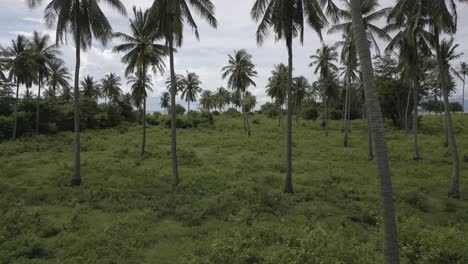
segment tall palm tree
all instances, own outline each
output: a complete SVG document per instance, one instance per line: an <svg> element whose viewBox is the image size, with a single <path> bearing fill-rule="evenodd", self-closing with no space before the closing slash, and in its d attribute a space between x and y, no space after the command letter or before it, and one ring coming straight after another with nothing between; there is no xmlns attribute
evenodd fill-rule
<svg viewBox="0 0 468 264"><path fill-rule="evenodd" d="M255 66L252 61L252 56L245 50L243 49L238 51L234 51L234 55L229 55L228 65L222 68L222 78L224 79L228 78L228 87L236 92L240 92L240 100L241 108L243 116L244 124L244 129L250 138L251 133L249 124L248 115L244 110L244 105L245 93L250 85L256 86L255 81L254 83L253 78L257 77L257 73L255 69Z"/></svg>
<svg viewBox="0 0 468 264"><path fill-rule="evenodd" d="M458 15L456 2L468 2L464 0L436 0L432 1L424 0L417 0L420 5L421 15L426 15L432 33L434 37L433 42L437 58L441 89L442 91L445 111L446 127L451 150L453 161L452 182L447 195L450 197L459 198L459 158L458 149L449 106L449 80L446 72L450 66L450 57L454 55L456 46L453 46L453 41L441 41L440 36L442 33L453 34L457 32L457 23Z"/></svg>
<svg viewBox="0 0 468 264"><path fill-rule="evenodd" d="M154 0L152 7L152 11L155 22L155 27L160 34L165 38L167 46L169 50L170 60L170 73L172 86L171 93L171 153L173 177L173 190L177 187L180 181L179 176L177 158L176 120L176 94L177 90L175 69L174 62L174 55L175 47L181 47L182 45L184 24L187 23L192 29L197 39L199 39L198 27L194 19L189 6L196 10L200 16L208 22L213 28L217 28L217 21L214 14L215 7L213 3L209 0Z"/></svg>
<svg viewBox="0 0 468 264"><path fill-rule="evenodd" d="M134 18L130 20L131 35L123 33L115 33L115 37L119 38L126 43L117 46L112 49L116 52L126 52L121 61L127 64L126 71L125 70L127 76L136 72L137 76L134 83L135 87L142 97L143 109L143 134L141 152L141 159L144 158L146 139L146 90L149 86L145 83L147 80L151 81L151 78L147 79L147 70L150 66L155 73L159 73L163 74L165 66L164 59L167 53L166 46L154 43L161 38L161 35L154 31L151 18L151 14L149 9L144 11L135 9L137 7L133 7ZM136 82L137 78L141 83Z"/></svg>
<svg viewBox="0 0 468 264"><path fill-rule="evenodd" d="M36 120L35 129L36 135L39 134L39 128L40 108L39 104L40 100L42 84L43 84L44 80L48 78L50 74L48 66L57 60L57 56L61 54L57 47L55 44L49 45L50 35L41 35L35 31L33 35L32 39L30 43L32 55L35 62L36 70L37 74L36 81L38 85L38 90L36 104Z"/></svg>
<svg viewBox="0 0 468 264"><path fill-rule="evenodd" d="M295 111L296 119L296 126L298 126L299 120L299 116L302 106L303 102L307 99L309 91L313 88L312 87L304 76L300 76L293 79L293 94L292 92L293 99L293 103Z"/></svg>
<svg viewBox="0 0 468 264"><path fill-rule="evenodd" d="M49 88L48 94L52 96L53 97L55 97L57 93L57 90L61 88L69 88L70 86L69 82L71 81L71 76L69 71L62 60L56 60L54 61L48 65L48 68L49 76L46 83Z"/></svg>
<svg viewBox="0 0 468 264"><path fill-rule="evenodd" d="M137 108L142 111L142 142L140 156L142 160L144 158L146 142L146 110L147 102L146 104L147 95L147 91L153 92L152 87L151 76L148 74L143 76L143 71L137 71L137 73L133 76L128 77L128 84L131 84L131 88L132 90L131 94Z"/></svg>
<svg viewBox="0 0 468 264"><path fill-rule="evenodd" d="M223 100L224 104L222 108L226 107L224 106L229 106L232 102L232 98L231 94L228 90L223 87L219 87L217 90L217 95L223 98Z"/></svg>
<svg viewBox="0 0 468 264"><path fill-rule="evenodd" d="M126 16L126 11L124 6L120 0L46 0L50 1L46 6L44 13L44 17L45 21L48 26L56 25L56 40L57 44L66 41L66 35L70 34L74 41L76 53L76 59L74 83L74 106L75 148L74 171L71 181L71 186L76 186L81 184L80 145L80 108L79 91L80 69L81 50L85 51L92 46L93 39L96 39L105 45L112 36L112 28L99 4L106 3L109 7L113 8L122 14ZM31 8L38 7L44 0L26 0Z"/></svg>
<svg viewBox="0 0 468 264"><path fill-rule="evenodd" d="M161 95L160 100L160 107L165 110L166 115L168 111L167 111L170 106L170 94L169 92L165 92Z"/></svg>
<svg viewBox="0 0 468 264"><path fill-rule="evenodd" d="M462 94L462 122L464 122L463 119L464 121L465 105L465 89L466 79L466 75L468 75L468 64L465 62L461 62L458 70L460 76L463 83Z"/></svg>
<svg viewBox="0 0 468 264"><path fill-rule="evenodd" d="M109 102L116 103L120 97L122 90L121 78L113 73L110 73L105 76L101 81L100 88L101 86L101 91L100 95L105 97L107 101L107 97L109 100Z"/></svg>
<svg viewBox="0 0 468 264"><path fill-rule="evenodd" d="M12 46L7 48L2 48L1 52L4 58L5 64L5 68L9 70L9 78L10 80L14 79L16 84L16 96L14 106L14 124L13 128L12 139L15 140L17 135L17 106L19 98L19 88L21 84L25 84L26 86L31 85L33 79L35 78L34 73L36 69L35 62L33 59L28 39L22 35L18 35L16 39L12 40Z"/></svg>
<svg viewBox="0 0 468 264"><path fill-rule="evenodd" d="M409 98L412 90L413 96L413 149L414 151L413 160L420 160L418 141L418 127L419 85L420 81L418 77L421 75L421 62L420 55L429 56L431 52L429 44L432 38L431 34L425 29L426 23L424 19L418 15L419 4L413 1L412 3L407 2L404 6L399 5L395 6L391 11L389 15L387 29L392 30L399 29L399 31L390 42L387 48L387 52L392 52L397 46L400 50L400 59L406 70L413 88L409 90L407 106L407 113L410 102ZM409 123L405 121L405 128ZM405 115L405 119L407 119L408 114Z"/></svg>
<svg viewBox="0 0 468 264"><path fill-rule="evenodd" d="M323 44L322 48L316 50L316 54L309 56L312 60L310 67L315 67L314 72L315 74L319 73L322 90L322 101L324 112L323 110L325 125L325 133L328 137L329 119L329 105L336 92L336 86L337 82L336 78L336 74L338 71L338 67L334 64L338 62L338 54L336 50L336 46L330 46Z"/></svg>
<svg viewBox="0 0 468 264"><path fill-rule="evenodd" d="M199 76L194 72L188 72L188 70L186 76L182 76L182 77L179 83L180 87L179 88L181 92L181 97L188 103L188 107L187 114L190 110L190 102L196 102L198 94L200 93L202 89L200 86L202 83L200 80Z"/></svg>
<svg viewBox="0 0 468 264"><path fill-rule="evenodd" d="M210 110L214 108L215 105L213 93L211 91L207 90L206 90L201 93L200 102L200 104L202 107L204 109L209 112L210 112Z"/></svg>
<svg viewBox="0 0 468 264"><path fill-rule="evenodd" d="M289 70L287 66L281 63L281 64L275 66L271 73L272 75L268 80L266 92L275 102L276 105L279 109L279 115L278 126L281 126L283 117L283 106L285 102L287 95L288 76Z"/></svg>
<svg viewBox="0 0 468 264"><path fill-rule="evenodd" d="M377 167L377 172L380 178L381 207L384 233L384 262L387 264L399 264L399 250L397 234L395 211L393 197L393 191L388 156L388 151L385 136L385 131L383 118L376 88L369 43L367 34L363 19L361 1L359 0L350 0L353 25L353 35L355 40L358 53L363 80L366 102L367 111L371 125L372 136L375 146L375 152Z"/></svg>
<svg viewBox="0 0 468 264"><path fill-rule="evenodd" d="M322 9L325 8L326 12L334 21L338 21L339 9L331 0L325 0L321 1L315 0L256 0L252 8L251 13L252 18L259 23L257 31L257 42L260 46L269 33L269 28L273 29L277 40L285 39L288 55L288 68L289 66L287 95L288 105L287 120L286 173L285 186L284 191L287 193L293 193L292 180L292 88L293 56L292 48L293 38L299 37L302 44L303 41L304 29L304 22L307 22L318 34L321 39L321 29L326 25L327 21Z"/></svg>
<svg viewBox="0 0 468 264"><path fill-rule="evenodd" d="M80 84L82 88L82 95L86 98L88 98L97 101L98 98L101 94L101 90L100 86L97 81L95 81L93 77L92 77L88 75L84 77L84 78L80 83Z"/></svg>

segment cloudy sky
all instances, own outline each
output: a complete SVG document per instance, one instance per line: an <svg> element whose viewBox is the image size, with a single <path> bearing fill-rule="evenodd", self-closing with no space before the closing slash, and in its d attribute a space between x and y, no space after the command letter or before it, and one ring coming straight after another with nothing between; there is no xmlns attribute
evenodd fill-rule
<svg viewBox="0 0 468 264"><path fill-rule="evenodd" d="M226 86L226 82L221 79L220 69L227 63L227 55L235 50L244 49L251 53L259 75L256 81L257 87L250 88L260 105L269 100L265 93L265 87L267 80L274 65L287 62L287 51L283 42L275 42L272 35L261 47L257 46L255 37L256 25L250 18L250 10L255 0L213 0L216 7L216 14L219 24L218 30L212 29L204 21L197 19L201 38L198 42L193 35L190 28L186 28L183 46L176 55L176 72L183 73L187 70L195 72L199 74L203 83L203 89L213 90L221 86ZM0 0L0 44L5 47L18 34L31 35L34 30L55 36L54 28L47 28L44 24L42 18L43 7L32 10L28 8L25 0ZM112 53L112 47L119 42L112 42L104 47L97 43L82 56L81 72L82 76L89 74L99 80L110 71L124 77L124 67L120 62L121 54ZM317 79L309 65L310 61L309 56L321 46L320 40L313 31L306 29L304 45L300 46L297 40L294 49L294 75L302 75L307 77L311 83ZM460 4L459 11L459 31L456 37L456 41L461 44L459 51L465 53L462 59L468 61L468 27L464 27L468 22L468 7ZM155 76L155 86L149 102L149 111L159 110L159 96L165 90L164 81L168 76ZM105 7L104 9L115 31L128 32L128 19ZM64 58L70 70L74 69L74 46L70 43L61 47ZM146 8L151 5L152 0L122 0L130 14L132 6ZM340 39L340 35L330 35L324 34L324 43L331 44ZM392 0L380 0L381 7L390 6L396 1ZM453 99L461 98L460 90ZM124 90L128 91L126 84Z"/></svg>

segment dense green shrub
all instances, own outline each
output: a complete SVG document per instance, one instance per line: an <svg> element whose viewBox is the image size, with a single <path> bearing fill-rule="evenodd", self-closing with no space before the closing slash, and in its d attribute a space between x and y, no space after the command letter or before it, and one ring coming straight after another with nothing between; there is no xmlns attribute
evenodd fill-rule
<svg viewBox="0 0 468 264"><path fill-rule="evenodd" d="M315 120L319 117L319 113L316 108L315 106L311 106L304 108L302 111L302 115L303 119L308 120Z"/></svg>
<svg viewBox="0 0 468 264"><path fill-rule="evenodd" d="M155 112L151 114L147 114L147 123L150 125L156 126L160 124L160 120L161 114L159 112Z"/></svg>
<svg viewBox="0 0 468 264"><path fill-rule="evenodd" d="M277 117L279 114L279 109L277 105L269 102L268 102L261 106L261 113L270 118Z"/></svg>
<svg viewBox="0 0 468 264"><path fill-rule="evenodd" d="M223 112L223 115L229 117L233 118L240 117L242 114L237 109L233 108L229 108L227 111Z"/></svg>
<svg viewBox="0 0 468 264"><path fill-rule="evenodd" d="M178 104L176 104L176 114L179 115L185 115L183 114L187 111L186 110L182 105ZM169 116L171 113L171 108L169 108L168 110Z"/></svg>

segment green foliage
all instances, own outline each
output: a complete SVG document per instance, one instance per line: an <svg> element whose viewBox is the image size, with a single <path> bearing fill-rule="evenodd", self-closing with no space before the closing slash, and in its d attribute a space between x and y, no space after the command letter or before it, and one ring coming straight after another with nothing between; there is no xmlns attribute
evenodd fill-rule
<svg viewBox="0 0 468 264"><path fill-rule="evenodd" d="M279 114L279 108L275 104L268 102L261 106L261 110L262 114L263 114L268 117L271 118L277 117Z"/></svg>
<svg viewBox="0 0 468 264"><path fill-rule="evenodd" d="M155 112L151 114L147 114L146 119L147 117L147 123L151 125L156 126L160 124L160 119L162 115L158 112Z"/></svg>
<svg viewBox="0 0 468 264"><path fill-rule="evenodd" d="M179 115L184 115L184 114L186 110L182 105L178 104L176 106L176 114ZM171 108L168 109L169 115L171 114Z"/></svg>
<svg viewBox="0 0 468 264"><path fill-rule="evenodd" d="M243 114L236 109L234 108L229 108L229 109L221 114L224 116L234 118L241 117L242 115Z"/></svg>
<svg viewBox="0 0 468 264"><path fill-rule="evenodd" d="M314 106L306 106L302 111L302 115L303 119L308 120L314 120L314 121L319 117L319 113L316 107Z"/></svg>

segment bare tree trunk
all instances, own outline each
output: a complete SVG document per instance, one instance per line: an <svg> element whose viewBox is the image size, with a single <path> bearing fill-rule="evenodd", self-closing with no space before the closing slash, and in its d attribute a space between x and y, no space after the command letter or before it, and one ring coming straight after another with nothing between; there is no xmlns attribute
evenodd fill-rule
<svg viewBox="0 0 468 264"><path fill-rule="evenodd" d="M361 4L361 0L351 0L351 7L353 30L361 65L361 69L363 73L364 81L366 104L371 126L372 135L375 146L377 170L380 180L381 206L384 234L384 264L398 264L400 261L395 212L393 197L393 191L388 156L388 151L386 142L383 118L379 102L376 88L369 44L362 16Z"/></svg>
<svg viewBox="0 0 468 264"><path fill-rule="evenodd" d="M467 75L463 74L463 82L462 99L462 124L464 124L464 120L465 108L465 86L466 76Z"/></svg>
<svg viewBox="0 0 468 264"><path fill-rule="evenodd" d="M188 100L188 104L187 115L190 111L190 100Z"/></svg>
<svg viewBox="0 0 468 264"><path fill-rule="evenodd" d="M373 144L372 133L371 129L370 120L368 119L368 151L368 161L372 161L373 159Z"/></svg>
<svg viewBox="0 0 468 264"><path fill-rule="evenodd" d="M286 160L286 176L284 190L285 193L293 193L292 178L292 77L293 63L292 42L292 38L291 36L287 38L288 60L288 76L287 99L287 133L286 139L287 137Z"/></svg>
<svg viewBox="0 0 468 264"><path fill-rule="evenodd" d="M348 79L346 83L346 87L345 104L344 124L344 144L343 142L344 147L347 147L348 145L349 133L349 111L350 105L349 107L350 101L350 79L348 76Z"/></svg>
<svg viewBox="0 0 468 264"><path fill-rule="evenodd" d="M170 48L170 60L171 82L171 139L172 137L171 144L171 155L172 161L173 183L173 189L175 190L177 186L178 186L180 182L178 170L177 151L176 127L176 79L174 65L173 43L172 36L169 42Z"/></svg>
<svg viewBox="0 0 468 264"><path fill-rule="evenodd" d="M142 132L142 137L141 156L141 160L143 160L144 159L146 142L146 91L145 91L143 100L142 119L143 119L142 122L143 127ZM143 89L146 89L146 70L144 66L143 68L143 74L142 72L143 78Z"/></svg>
<svg viewBox="0 0 468 264"><path fill-rule="evenodd" d="M19 79L20 78L16 77L16 85L17 87L16 91L16 95L14 107L14 123L12 136L12 140L15 140L17 135L17 110L19 98L19 88L20 84Z"/></svg>
<svg viewBox="0 0 468 264"><path fill-rule="evenodd" d="M328 138L329 132L329 118L330 120L329 113L329 105L328 98L327 96L325 111L326 111L325 126L325 134Z"/></svg>
<svg viewBox="0 0 468 264"><path fill-rule="evenodd" d="M244 130L248 135L249 138L251 135L248 113L245 110L244 100L245 98L245 92L242 92L241 97L241 106L244 122Z"/></svg>
<svg viewBox="0 0 468 264"><path fill-rule="evenodd" d="M71 186L77 186L81 185L81 176L80 171L81 167L80 158L80 147L81 149L80 140L80 94L79 87L80 65L80 53L81 45L79 37L77 37L76 46L76 64L75 69L74 92L74 131L75 137L74 141L75 147L74 168L74 172L73 176L71 180ZM78 32L77 36L80 36Z"/></svg>
<svg viewBox="0 0 468 264"><path fill-rule="evenodd" d="M40 99L41 99L40 95L41 91L42 77L39 73L38 80L38 93L36 103L36 117L35 132L37 136L39 134L39 130L40 112Z"/></svg>
<svg viewBox="0 0 468 264"><path fill-rule="evenodd" d="M409 131L409 125L408 127L409 119L409 112L411 96L411 93L412 91L410 87L408 91L407 103L405 111L404 123L404 127L405 135L407 135Z"/></svg>
<svg viewBox="0 0 468 264"><path fill-rule="evenodd" d="M413 69L413 121L413 146L414 154L413 159L415 160L419 160L420 158L419 154L418 139L418 91L419 93L417 74L415 69Z"/></svg>
<svg viewBox="0 0 468 264"><path fill-rule="evenodd" d="M448 123L447 117L445 114L443 121L444 119L444 127L443 125L444 131L444 147L448 147L449 145L449 140ZM443 115L441 113L441 119ZM444 103L444 108L445 106L445 101Z"/></svg>

